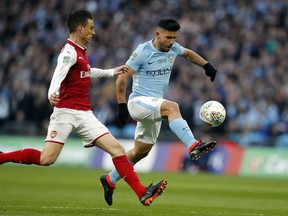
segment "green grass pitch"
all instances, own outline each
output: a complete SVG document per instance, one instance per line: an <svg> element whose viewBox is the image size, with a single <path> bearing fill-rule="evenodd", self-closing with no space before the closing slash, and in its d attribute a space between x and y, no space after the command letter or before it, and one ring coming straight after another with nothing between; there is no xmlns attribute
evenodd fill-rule
<svg viewBox="0 0 288 216"><path fill-rule="evenodd" d="M165 177L168 181L167 187L164 193L158 198L153 203L150 207L145 207L138 201L137 197L127 184L123 181L119 182L114 194L114 202L112 206L107 206L103 198L103 192L98 179L104 172L100 170L77 167L78 168L56 166L48 167L43 167L20 165L0 165L0 215L9 216L19 216L23 215L32 216L37 215L41 216L48 215L54 216L58 215L65 216L99 215L104 216L109 215L126 216L135 215L140 216L144 215L155 216L181 216L179 215L212 216L288 216L288 179L276 179L254 178L230 176L222 176L206 174L170 173L164 172L140 173L139 176L143 184L148 185L152 180L155 184L159 180Z"/></svg>

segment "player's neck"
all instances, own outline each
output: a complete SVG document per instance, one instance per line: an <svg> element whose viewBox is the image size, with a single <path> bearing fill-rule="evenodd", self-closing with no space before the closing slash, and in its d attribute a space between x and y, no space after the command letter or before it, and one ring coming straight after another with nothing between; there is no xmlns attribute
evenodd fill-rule
<svg viewBox="0 0 288 216"><path fill-rule="evenodd" d="M159 51L160 51L160 49L158 45L160 43L158 43L156 38L155 37L152 41L153 46Z"/></svg>
<svg viewBox="0 0 288 216"><path fill-rule="evenodd" d="M81 39L75 35L71 34L69 38L71 41L79 46L84 48L85 46L85 45Z"/></svg>

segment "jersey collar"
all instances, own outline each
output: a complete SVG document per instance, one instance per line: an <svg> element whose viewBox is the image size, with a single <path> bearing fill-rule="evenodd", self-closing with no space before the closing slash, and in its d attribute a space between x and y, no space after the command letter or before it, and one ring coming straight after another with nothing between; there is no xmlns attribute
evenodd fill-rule
<svg viewBox="0 0 288 216"><path fill-rule="evenodd" d="M71 40L69 39L67 39L67 43L68 43L73 46L76 47L80 48L81 50L86 51L87 48L84 46L85 47L80 46Z"/></svg>

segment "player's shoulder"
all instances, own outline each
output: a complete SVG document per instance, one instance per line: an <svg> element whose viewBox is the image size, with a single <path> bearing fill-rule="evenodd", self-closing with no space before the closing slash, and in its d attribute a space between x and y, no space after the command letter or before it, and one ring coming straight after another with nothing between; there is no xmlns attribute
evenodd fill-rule
<svg viewBox="0 0 288 216"><path fill-rule="evenodd" d="M180 43L174 42L173 46L171 47L170 51L173 52L178 55L183 55L184 51L184 47L179 44Z"/></svg>
<svg viewBox="0 0 288 216"><path fill-rule="evenodd" d="M77 52L75 48L75 47L68 43L66 43L63 47L59 55L59 59L62 61L61 59L63 59L63 63L67 63L71 61L74 62L77 58Z"/></svg>
<svg viewBox="0 0 288 216"><path fill-rule="evenodd" d="M74 47L68 43L66 43L62 48L60 53L58 57L58 62L63 62L64 64L71 63L75 63L75 62L77 58L77 53Z"/></svg>
<svg viewBox="0 0 288 216"><path fill-rule="evenodd" d="M151 41L147 41L138 45L137 50L139 50L141 52L148 52L152 50L152 48L151 43L152 45Z"/></svg>
<svg viewBox="0 0 288 216"><path fill-rule="evenodd" d="M172 50L176 51L183 48L178 42L174 42L172 47L171 48Z"/></svg>
<svg viewBox="0 0 288 216"><path fill-rule="evenodd" d="M77 54L77 52L75 48L75 47L68 43L66 43L63 47L61 51L61 54L67 55L71 55L69 56Z"/></svg>

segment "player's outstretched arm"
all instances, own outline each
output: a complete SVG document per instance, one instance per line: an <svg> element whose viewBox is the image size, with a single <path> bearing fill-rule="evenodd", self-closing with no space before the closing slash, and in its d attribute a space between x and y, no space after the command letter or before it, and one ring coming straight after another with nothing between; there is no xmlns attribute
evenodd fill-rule
<svg viewBox="0 0 288 216"><path fill-rule="evenodd" d="M118 76L120 74L127 73L129 69L128 68L127 66L123 65L122 65L112 69L108 69L92 68L90 70L90 77L93 78L107 77L111 77Z"/></svg>
<svg viewBox="0 0 288 216"><path fill-rule="evenodd" d="M121 74L128 73L129 69L126 65L121 65L121 66L114 68L114 76L117 76Z"/></svg>
<svg viewBox="0 0 288 216"><path fill-rule="evenodd" d="M189 61L201 67L202 67L206 64L208 63L205 59L195 52L189 49L185 48L184 49L184 54L182 56Z"/></svg>
<svg viewBox="0 0 288 216"><path fill-rule="evenodd" d="M204 68L206 76L210 77L211 82L213 82L216 76L217 70L208 62L202 57L195 52L189 49L185 48L184 47L184 52L183 57L187 59L189 61L195 64Z"/></svg>

